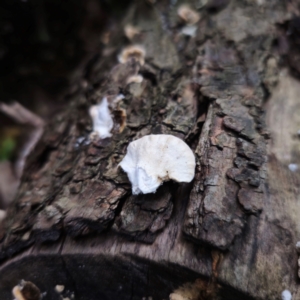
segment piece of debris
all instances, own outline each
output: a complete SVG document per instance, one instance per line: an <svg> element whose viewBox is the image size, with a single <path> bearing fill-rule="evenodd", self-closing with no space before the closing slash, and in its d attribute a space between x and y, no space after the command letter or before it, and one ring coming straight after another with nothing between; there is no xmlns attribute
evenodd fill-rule
<svg viewBox="0 0 300 300"><path fill-rule="evenodd" d="M169 299L172 300L190 300L209 299L217 299L216 294L218 289L216 285L213 284L209 287L207 283L204 281L200 279L196 279L196 281L194 282L189 282L185 283L175 290L169 295Z"/></svg>
<svg viewBox="0 0 300 300"><path fill-rule="evenodd" d="M26 159L37 143L43 133L44 121L38 116L27 109L17 102L15 102L9 105L0 102L0 110L11 118L18 123L32 126L34 128L31 133L27 143L23 147L16 162L15 167L15 171L17 178L21 178L25 164Z"/></svg>
<svg viewBox="0 0 300 300"><path fill-rule="evenodd" d="M39 289L36 285L29 281L21 280L19 284L13 288L12 293L15 298L15 300L40 300L42 297Z"/></svg>

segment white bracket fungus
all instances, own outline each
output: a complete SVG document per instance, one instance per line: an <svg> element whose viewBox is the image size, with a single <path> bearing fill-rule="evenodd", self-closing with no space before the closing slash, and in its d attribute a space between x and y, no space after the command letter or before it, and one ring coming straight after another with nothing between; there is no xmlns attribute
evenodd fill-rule
<svg viewBox="0 0 300 300"><path fill-rule="evenodd" d="M139 62L141 66L144 65L145 61L145 57L146 53L145 48L139 45L134 45L124 48L118 57L119 62L123 64L127 62L130 58L134 58Z"/></svg>
<svg viewBox="0 0 300 300"><path fill-rule="evenodd" d="M113 120L111 116L109 111L107 97L103 98L102 102L96 105L91 106L89 110L89 113L93 121L93 132L97 133L101 139L108 138L106 137L111 137L112 134L110 132L113 127Z"/></svg>
<svg viewBox="0 0 300 300"><path fill-rule="evenodd" d="M193 152L185 142L175 136L162 134L158 135L148 135L130 143L127 149L127 153L121 162L120 165L127 174L132 186L132 193L137 194L141 193L145 194L150 193L154 193L157 189L164 181L173 180L180 182L190 182L193 180L195 172L195 158Z"/></svg>

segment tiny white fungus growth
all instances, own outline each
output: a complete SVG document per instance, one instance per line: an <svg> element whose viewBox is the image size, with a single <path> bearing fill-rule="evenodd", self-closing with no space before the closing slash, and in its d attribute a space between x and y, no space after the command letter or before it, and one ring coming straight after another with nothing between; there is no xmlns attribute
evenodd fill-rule
<svg viewBox="0 0 300 300"><path fill-rule="evenodd" d="M291 300L292 298L291 292L288 290L284 290L282 293L281 298L282 296L282 300Z"/></svg>
<svg viewBox="0 0 300 300"><path fill-rule="evenodd" d="M136 27L132 25L129 24L125 26L124 31L126 37L130 40L131 40L136 36L140 34L140 32L139 28Z"/></svg>
<svg viewBox="0 0 300 300"><path fill-rule="evenodd" d="M193 152L185 142L178 138L171 135L160 134L158 135L148 135L130 143L127 149L127 153L121 162L120 165L127 174L132 186L132 193L137 194L141 193L145 194L150 193L154 193L157 189L164 181L173 180L180 182L190 182L193 180L195 172L195 158Z"/></svg>
<svg viewBox="0 0 300 300"><path fill-rule="evenodd" d="M110 114L110 112L108 106L107 97L103 98L102 102L96 105L91 106L89 110L89 113L93 121L93 131L98 134L101 139L108 138L106 137L111 137L112 134L110 132L113 127L113 120Z"/></svg>
<svg viewBox="0 0 300 300"><path fill-rule="evenodd" d="M296 164L289 164L288 166L290 171L294 172L298 170L298 165Z"/></svg>
<svg viewBox="0 0 300 300"><path fill-rule="evenodd" d="M59 293L63 292L64 288L65 288L64 285L57 285L55 286L55 290L58 294Z"/></svg>
<svg viewBox="0 0 300 300"><path fill-rule="evenodd" d="M123 64L127 62L130 58L135 58L138 62L139 60L140 65L144 65L146 52L144 48L145 47L143 47L139 45L133 45L125 48L122 51L118 57L119 62Z"/></svg>
<svg viewBox="0 0 300 300"><path fill-rule="evenodd" d="M188 36L195 37L197 29L198 28L194 25L188 25L190 26L186 26L181 29L181 33L184 35Z"/></svg>
<svg viewBox="0 0 300 300"><path fill-rule="evenodd" d="M140 75L132 75L134 76L130 76L127 80L127 84L134 83L141 83L143 81L143 77Z"/></svg>
<svg viewBox="0 0 300 300"><path fill-rule="evenodd" d="M124 99L125 97L123 94L119 94L113 99L112 104L113 102L113 106L117 105L120 101Z"/></svg>
<svg viewBox="0 0 300 300"><path fill-rule="evenodd" d="M185 300L182 295L175 293L171 293L169 296L169 300Z"/></svg>
<svg viewBox="0 0 300 300"><path fill-rule="evenodd" d="M178 8L177 12L178 16L186 23L192 25L193 25L199 21L200 20L200 16L198 12L190 8L190 7L186 5L182 5Z"/></svg>

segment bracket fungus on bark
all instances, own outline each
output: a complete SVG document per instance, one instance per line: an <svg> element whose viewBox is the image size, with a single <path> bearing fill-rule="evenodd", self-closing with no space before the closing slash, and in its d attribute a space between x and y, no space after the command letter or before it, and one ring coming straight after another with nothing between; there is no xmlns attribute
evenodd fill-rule
<svg viewBox="0 0 300 300"><path fill-rule="evenodd" d="M186 143L180 139L171 135L160 134L156 135L148 135L141 138L130 143L127 149L127 153L121 162L120 165L127 174L132 186L132 194L140 194L155 193L157 189L164 181L173 180L180 182L190 182L193 180L195 172L195 157L192 151Z"/></svg>
<svg viewBox="0 0 300 300"><path fill-rule="evenodd" d="M183 21L187 24L192 25L196 24L200 19L200 16L198 12L192 9L187 5L182 5L178 8L177 13L178 15L181 19Z"/></svg>
<svg viewBox="0 0 300 300"><path fill-rule="evenodd" d="M136 59L140 64L142 66L143 64L144 66L146 53L145 48L139 45L132 45L123 49L119 56L118 57L119 62L122 64L126 63L127 62L132 58Z"/></svg>
<svg viewBox="0 0 300 300"><path fill-rule="evenodd" d="M96 105L91 106L89 110L89 113L93 121L93 132L99 135L100 138L103 139L109 137L113 134L110 133L113 127L113 120L110 113L108 105L108 102L106 97L104 97L100 103Z"/></svg>

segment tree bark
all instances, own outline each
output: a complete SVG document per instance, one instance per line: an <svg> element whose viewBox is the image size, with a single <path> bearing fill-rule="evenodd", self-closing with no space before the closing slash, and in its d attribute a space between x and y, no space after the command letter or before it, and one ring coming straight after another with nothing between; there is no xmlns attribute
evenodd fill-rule
<svg viewBox="0 0 300 300"><path fill-rule="evenodd" d="M198 11L200 16L195 35L184 33L192 28L180 22L176 12L181 4L174 1L158 1L154 4L138 0L133 4L116 27L111 30L109 41L87 67L77 89L67 96L72 98L71 105L45 128L45 133L28 159L17 196L0 230L0 299L10 299L12 287L22 279L33 281L45 294L44 299L60 299L61 295L78 299L168 299L171 293L182 295L183 299L279 299L283 290L290 290L294 299L300 299L296 245L300 235L299 218L299 172L288 165L299 163L300 156L298 131L300 127L300 118L298 114L300 83L293 75L298 74L297 55L297 5L292 1L212 1L190 1L190 7ZM195 153L197 165L195 178L191 184L168 182L163 184L155 194L132 195L130 181L118 165L124 156L129 142L148 134L170 134L185 140ZM111 139L91 138L92 122L88 114L89 107L106 97L111 103L120 93L125 96L113 111L114 125ZM127 44L140 44L146 49L146 63L142 67L134 58L125 64L118 64L116 57ZM125 38L123 28L130 23L141 31L130 41ZM139 83L127 83L130 75L141 74L145 80ZM55 291L55 285L65 285L62 295ZM121 112L126 112L126 121L119 118ZM193 293L192 298L186 297L189 292Z"/></svg>

